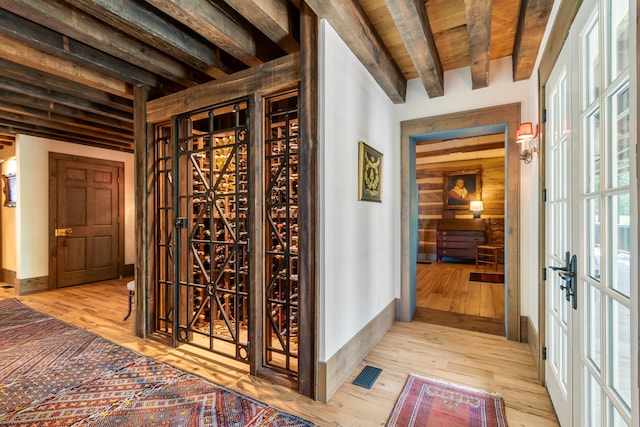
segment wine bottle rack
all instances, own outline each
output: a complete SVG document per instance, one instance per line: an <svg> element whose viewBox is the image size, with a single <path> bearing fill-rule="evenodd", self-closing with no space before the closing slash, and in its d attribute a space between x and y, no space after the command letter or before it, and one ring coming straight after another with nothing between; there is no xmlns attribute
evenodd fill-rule
<svg viewBox="0 0 640 427"><path fill-rule="evenodd" d="M289 379L297 379L298 365L299 310L299 264L298 200L299 186L298 93L293 91L264 99L263 103L252 104L246 99L174 117L171 123L156 128L156 160L157 258L156 317L157 329L171 336L174 345L186 343L282 374ZM250 108L263 107L264 129L262 141L252 140L248 121ZM249 336L262 341L252 343L253 352L249 352ZM252 297L261 302L259 307L252 307Z"/></svg>
<svg viewBox="0 0 640 427"><path fill-rule="evenodd" d="M265 102L266 108L265 169L267 176L265 203L266 233L265 252L265 330L265 364L288 373L297 373L299 313L298 246L298 179L299 151L298 128L298 97L296 91L269 99Z"/></svg>

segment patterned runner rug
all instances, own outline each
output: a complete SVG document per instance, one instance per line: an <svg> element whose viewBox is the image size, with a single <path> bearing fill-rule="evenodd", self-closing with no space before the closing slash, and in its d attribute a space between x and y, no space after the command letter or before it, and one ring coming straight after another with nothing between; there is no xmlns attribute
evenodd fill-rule
<svg viewBox="0 0 640 427"><path fill-rule="evenodd" d="M387 427L396 427L419 426L426 427L435 426L462 427L481 426L494 427L507 427L503 399L497 394L492 394L470 388L458 386L444 382L411 374L401 394L387 423Z"/></svg>
<svg viewBox="0 0 640 427"><path fill-rule="evenodd" d="M310 422L275 409L265 404L120 346L92 333L68 324L32 309L13 299L0 300L0 425L7 426L81 426L99 425L104 426L314 426Z"/></svg>

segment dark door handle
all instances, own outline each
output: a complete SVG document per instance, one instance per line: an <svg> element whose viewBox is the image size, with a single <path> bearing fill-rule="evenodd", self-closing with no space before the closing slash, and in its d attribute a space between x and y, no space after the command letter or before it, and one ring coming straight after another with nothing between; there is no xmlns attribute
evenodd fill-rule
<svg viewBox="0 0 640 427"><path fill-rule="evenodd" d="M549 266L550 269L558 272L558 274L565 284L560 286L561 289L565 291L565 298L572 303L572 307L577 310L577 255L572 256L568 250L565 254L565 266Z"/></svg>

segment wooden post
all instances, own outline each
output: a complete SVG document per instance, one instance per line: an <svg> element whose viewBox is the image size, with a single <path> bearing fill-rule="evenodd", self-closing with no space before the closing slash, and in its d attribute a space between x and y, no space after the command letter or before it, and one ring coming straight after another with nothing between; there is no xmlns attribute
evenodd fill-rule
<svg viewBox="0 0 640 427"><path fill-rule="evenodd" d="M298 372L299 378L298 391L305 396L317 399L316 375L317 367L317 296L317 243L317 220L318 216L316 199L317 191L317 132L318 72L318 18L304 0L301 4L301 77L299 101L300 124L299 131L300 140L299 179L299 224L300 230L299 245L300 249L299 266L300 293L299 322L299 360Z"/></svg>

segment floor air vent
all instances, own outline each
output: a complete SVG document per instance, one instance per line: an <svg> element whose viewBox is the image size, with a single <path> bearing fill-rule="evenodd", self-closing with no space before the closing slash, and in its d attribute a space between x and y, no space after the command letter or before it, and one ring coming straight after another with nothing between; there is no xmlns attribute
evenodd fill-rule
<svg viewBox="0 0 640 427"><path fill-rule="evenodd" d="M353 384L369 389L371 388L382 371L382 369L366 365L360 374L356 378L353 382Z"/></svg>

